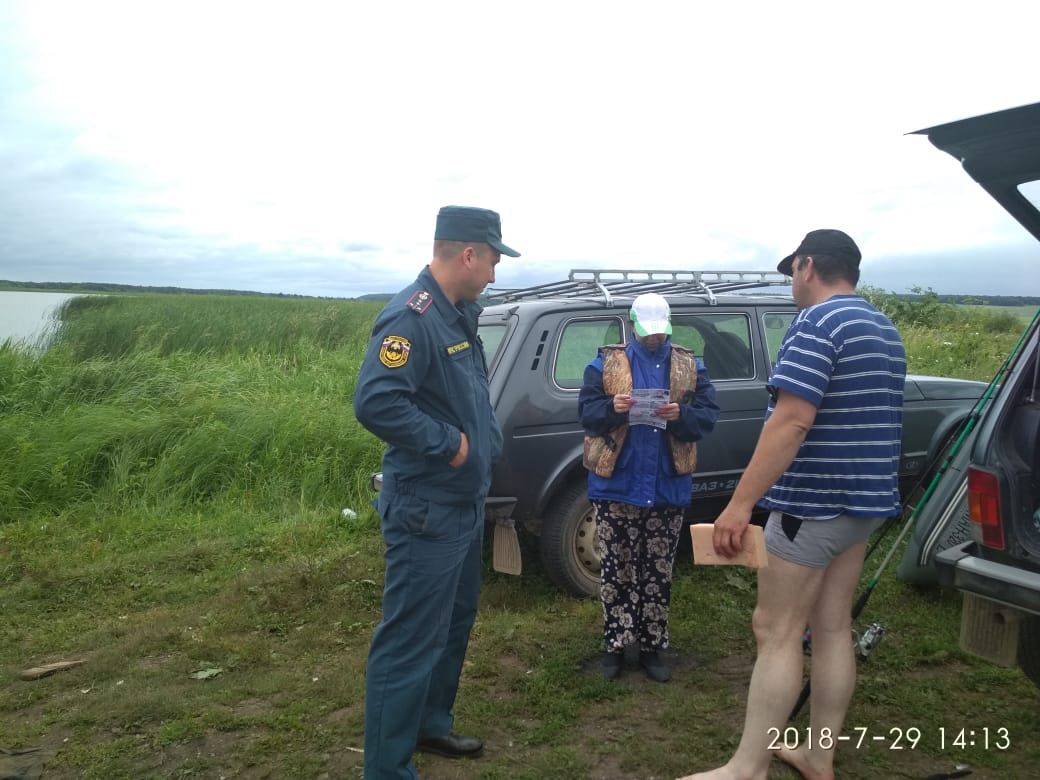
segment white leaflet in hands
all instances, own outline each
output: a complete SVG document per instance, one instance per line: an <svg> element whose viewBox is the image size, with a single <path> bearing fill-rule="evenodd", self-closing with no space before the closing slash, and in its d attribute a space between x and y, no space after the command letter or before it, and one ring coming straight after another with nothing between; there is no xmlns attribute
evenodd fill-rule
<svg viewBox="0 0 1040 780"><path fill-rule="evenodd" d="M643 389L633 389L630 394L634 404L629 411L629 425L649 425L659 428L665 428L668 422L655 414L655 410L669 402L669 390L664 388L647 388Z"/></svg>

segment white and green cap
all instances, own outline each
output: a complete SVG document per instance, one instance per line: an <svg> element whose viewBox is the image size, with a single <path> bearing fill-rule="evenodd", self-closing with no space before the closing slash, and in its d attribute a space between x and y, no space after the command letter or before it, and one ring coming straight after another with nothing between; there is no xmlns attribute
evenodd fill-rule
<svg viewBox="0 0 1040 780"><path fill-rule="evenodd" d="M634 299L630 312L630 316L635 332L642 337L658 334L672 335L672 327L670 323L670 308L665 298L656 293L644 293Z"/></svg>

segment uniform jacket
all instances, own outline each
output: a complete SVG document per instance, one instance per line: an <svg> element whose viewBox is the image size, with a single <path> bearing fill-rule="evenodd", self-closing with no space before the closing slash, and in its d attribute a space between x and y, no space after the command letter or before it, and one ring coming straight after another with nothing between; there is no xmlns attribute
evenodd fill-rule
<svg viewBox="0 0 1040 780"><path fill-rule="evenodd" d="M354 396L355 415L361 424L388 444L383 459L384 490L409 493L434 501L460 504L483 500L489 490L492 468L502 452L502 434L490 404L486 358L476 330L480 306L471 302L449 303L427 266L412 285L399 292L376 318L369 347L360 370ZM469 451L466 461L457 469L447 465L459 449L462 430L467 434Z"/></svg>
<svg viewBox="0 0 1040 780"><path fill-rule="evenodd" d="M672 437L681 442L696 442L712 430L719 413L715 398L715 390L702 361L698 359L696 387L691 398L687 397L680 402L680 419L668 422L665 429L642 425L630 426L612 475L605 478L589 472L588 498L619 501L638 506L687 506L691 501L692 476L676 472L668 439ZM629 415L613 412L613 395L606 392L603 385L603 355L599 354L586 368L579 400L579 414L583 426L590 435L602 435L627 423ZM672 347L669 339L653 354L637 341L633 341L623 348L631 366L633 388L669 388Z"/></svg>

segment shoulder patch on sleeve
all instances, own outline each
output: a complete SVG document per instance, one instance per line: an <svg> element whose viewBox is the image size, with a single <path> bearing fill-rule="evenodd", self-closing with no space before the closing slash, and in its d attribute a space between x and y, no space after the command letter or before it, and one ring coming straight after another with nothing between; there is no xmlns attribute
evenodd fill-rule
<svg viewBox="0 0 1040 780"><path fill-rule="evenodd" d="M389 335L384 338L379 351L379 359L382 364L389 368L399 368L403 366L407 363L411 349L411 342L407 339L400 336Z"/></svg>
<svg viewBox="0 0 1040 780"><path fill-rule="evenodd" d="M424 290L418 290L409 298L405 305L414 311L418 314L423 314L429 307L433 303L432 294Z"/></svg>

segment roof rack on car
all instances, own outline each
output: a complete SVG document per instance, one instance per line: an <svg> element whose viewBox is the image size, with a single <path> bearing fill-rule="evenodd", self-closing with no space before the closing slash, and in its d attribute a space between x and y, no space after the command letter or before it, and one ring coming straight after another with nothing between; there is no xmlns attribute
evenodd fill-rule
<svg viewBox="0 0 1040 780"><path fill-rule="evenodd" d="M715 293L771 286L790 285L790 277L775 271L701 271L589 269L573 269L566 280L521 288L488 290L488 297L505 303L532 298L586 298L597 293L602 295L606 305L611 305L614 296L637 295L648 292L663 294L705 294L713 306L716 302Z"/></svg>

